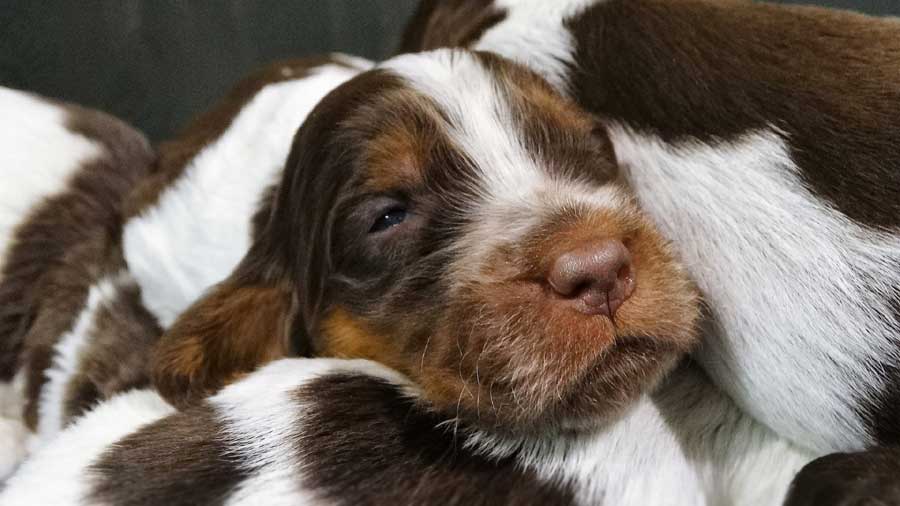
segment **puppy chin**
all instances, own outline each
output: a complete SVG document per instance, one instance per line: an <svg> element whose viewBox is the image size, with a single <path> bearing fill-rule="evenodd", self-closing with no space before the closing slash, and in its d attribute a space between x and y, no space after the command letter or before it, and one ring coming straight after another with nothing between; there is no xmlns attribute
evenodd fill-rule
<svg viewBox="0 0 900 506"><path fill-rule="evenodd" d="M609 318L596 316L588 318L534 296L531 290L518 290L519 296L494 294L494 304L466 305L454 312L457 325L447 327L448 333L434 335L423 361L424 366L413 375L424 388L425 398L439 411L466 425L489 431L519 435L541 435L554 432L594 430L616 419L642 394L654 388L659 381L687 351L684 343L658 337L619 334ZM628 322L627 309L621 309L622 320Z"/></svg>

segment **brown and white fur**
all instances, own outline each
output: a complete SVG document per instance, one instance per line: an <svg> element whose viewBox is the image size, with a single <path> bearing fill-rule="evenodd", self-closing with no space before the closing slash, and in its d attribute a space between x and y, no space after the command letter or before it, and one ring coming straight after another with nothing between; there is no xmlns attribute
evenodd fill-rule
<svg viewBox="0 0 900 506"><path fill-rule="evenodd" d="M41 390L35 386L38 378L61 373L51 350L57 343L59 354L68 353L68 336L77 330L79 308L88 304L90 286L121 269L121 255L117 238L121 228L125 196L150 170L154 154L143 136L115 118L96 111L57 102L12 89L0 88L0 107L4 112L0 125L0 178L0 286L0 414L0 479L11 471L25 453L30 430L36 428L36 400ZM50 417L59 416L64 407L60 402L48 407Z"/></svg>
<svg viewBox="0 0 900 506"><path fill-rule="evenodd" d="M704 340L695 355L714 380L748 412L786 438L821 452L858 451L900 441L900 229L900 23L842 11L729 0L449 0L424 2L407 35L405 50L462 45L500 54L530 66L585 109L601 117L627 181L642 208L674 245L711 309ZM831 479L842 470L850 487L872 488L857 476L867 473L864 455L832 456L821 463ZM893 477L900 469L900 457L884 458L890 451L876 449L872 468ZM900 499L900 485L885 492ZM854 500L850 497L834 493L831 500Z"/></svg>
<svg viewBox="0 0 900 506"><path fill-rule="evenodd" d="M177 412L152 390L135 390L105 402L34 454L0 496L2 504L584 504L779 504L795 471L812 457L743 414L688 361L657 385L694 343L698 302L691 284L622 186L608 145L588 118L527 70L486 54L442 51L396 58L342 85L317 106L297 135L278 189L263 204L255 240L231 276L192 306L168 330L155 357L155 376L162 393L185 410ZM635 289L610 315L584 310L579 298L556 293L546 280L556 260L574 249L609 241L627 243ZM375 360L281 359L253 372L263 363L290 354ZM387 228L372 227L400 207L408 214ZM52 475L55 487L38 486Z"/></svg>
<svg viewBox="0 0 900 506"><path fill-rule="evenodd" d="M83 413L116 394L148 386L151 348L172 318L211 285L225 278L249 247L255 209L278 174L289 149L293 131L323 95L359 71L355 65L368 63L337 55L329 58L280 62L258 71L239 83L221 103L195 121L175 140L161 145L158 160L142 136L116 119L98 112L52 102L11 90L2 90L3 109L17 112L0 122L0 137L5 184L0 194L4 272L0 282L0 374L7 383L0 404L3 414L0 477L5 476L26 453L26 446L39 447Z"/></svg>

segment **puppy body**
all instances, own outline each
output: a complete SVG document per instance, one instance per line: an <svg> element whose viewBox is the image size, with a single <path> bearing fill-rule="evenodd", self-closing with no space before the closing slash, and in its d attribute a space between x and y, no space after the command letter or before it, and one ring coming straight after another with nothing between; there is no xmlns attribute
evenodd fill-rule
<svg viewBox="0 0 900 506"><path fill-rule="evenodd" d="M512 439L464 428L455 431L423 407L420 388L395 372L373 362L326 359L285 359L276 361L186 411L176 413L153 392L137 390L113 398L74 423L53 442L37 451L8 483L0 498L4 505L159 504L289 504L340 505L363 504L486 504L747 505L780 504L793 473L810 457L739 411L695 366L687 364L675 371L657 392L641 397L621 418L597 430L564 436ZM44 485L52 475L54 487Z"/></svg>
<svg viewBox="0 0 900 506"><path fill-rule="evenodd" d="M102 113L12 90L0 88L0 105L6 113L0 122L1 164L4 183L0 189L0 372L1 381L0 412L3 416L0 426L0 478L8 473L25 453L28 430L36 428L36 399L41 390L34 387L51 367L53 347L65 332L75 326L77 317L88 296L89 287L120 264L115 238L121 223L124 197L150 170L154 155L143 136L118 120ZM70 339L67 348L73 348L75 339ZM62 407L54 406L57 414Z"/></svg>
<svg viewBox="0 0 900 506"><path fill-rule="evenodd" d="M162 144L156 163L143 137L103 114L51 103L5 89L1 98L22 110L29 128L3 124L4 142L9 142L5 164L30 177L20 191L1 195L9 212L3 216L11 225L2 229L7 263L0 289L4 298L0 358L11 395L0 404L9 419L9 463L0 470L7 473L25 452L25 434L33 433L32 443L37 447L98 402L125 391L149 386L148 355L164 326L206 288L226 277L249 245L255 211L286 156L292 130L326 92L358 72L361 61L337 56L320 60L284 62L259 71L237 86L230 96L184 132L177 141ZM38 143L59 147L49 155Z"/></svg>
<svg viewBox="0 0 900 506"><path fill-rule="evenodd" d="M603 119L628 183L641 205L675 246L711 308L704 341L695 354L710 374L743 408L782 435L820 452L853 450L897 442L897 366L900 353L900 152L896 125L900 112L900 89L895 75L900 67L900 26L894 21L817 8L777 6L751 2L625 0L593 1L470 1L424 2L415 24L438 27L437 32L411 28L405 49L436 47L465 41L472 47L495 52L529 65L580 105ZM476 26L440 20L480 18L492 20Z"/></svg>

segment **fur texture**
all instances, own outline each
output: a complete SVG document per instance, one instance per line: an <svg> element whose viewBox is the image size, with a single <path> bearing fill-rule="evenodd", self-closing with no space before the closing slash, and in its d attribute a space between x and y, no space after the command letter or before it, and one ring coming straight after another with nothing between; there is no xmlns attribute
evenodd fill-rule
<svg viewBox="0 0 900 506"><path fill-rule="evenodd" d="M163 144L161 158L154 163L142 137L125 125L98 112L50 102L22 93L3 89L0 98L22 110L30 128L10 128L3 142L21 140L3 152L11 168L43 179L0 201L10 211L4 215L12 226L3 228L4 278L0 279L0 363L4 377L17 370L22 381L4 388L2 435L11 441L0 462L3 477L22 458L28 433L22 421L37 433L31 440L37 447L97 403L127 390L148 387L147 356L169 314L153 301L166 300L170 310L176 312L211 285L225 277L232 266L227 259L240 258L248 247L257 208L288 150L293 131L321 95L359 71L348 65L369 65L362 60L337 56L320 60L277 63L239 84L228 99L246 107L228 115L229 103L216 108L174 142ZM196 244L204 244L211 258L196 263ZM49 158L36 144L39 140L59 147ZM203 145L190 157L191 143ZM165 256L162 250L187 257Z"/></svg>
<svg viewBox="0 0 900 506"><path fill-rule="evenodd" d="M464 430L454 433L434 424L432 415L418 403L422 391L394 371L372 362L325 359L286 359L275 362L232 385L199 406L175 414L153 394L141 390L115 398L68 428L59 438L37 452L0 495L3 504L90 504L102 497L105 504L296 504L385 504L404 499L427 504L529 504L542 495L556 504L679 505L739 505L780 504L793 473L810 457L744 415L690 363L678 369L662 389L639 400L625 415L605 427L576 436L549 439L503 440L478 431ZM190 502L179 491L210 473L221 473L223 464L233 469L215 487L186 489ZM382 462L372 446L386 434L403 434L427 445L406 445L402 439L390 439L382 450L393 456ZM360 418L333 416L334 408L354 410L357 404ZM445 441L452 442L453 453L428 456ZM461 473L467 480L447 489L452 473ZM516 490L530 490L530 500L515 502ZM168 438L159 429L178 429L178 438ZM58 480L53 487L36 485L53 476ZM204 460L192 464L199 451Z"/></svg>
<svg viewBox="0 0 900 506"><path fill-rule="evenodd" d="M61 335L71 328L84 303L90 285L103 270L102 266L107 259L123 195L149 170L153 154L143 137L125 124L102 113L8 89L0 89L0 103L9 113L0 122L1 163L6 184L0 190L0 358L0 380L4 381L0 424L5 442L0 451L0 477L5 476L24 454L29 430L36 427L37 401L44 381L43 370L51 365L53 347Z"/></svg>
<svg viewBox="0 0 900 506"><path fill-rule="evenodd" d="M189 163L180 177L162 193L157 204L127 223L124 233L124 249L129 268L141 286L143 301L164 327L170 326L174 319L207 289L230 273L250 246L252 216L261 202L264 190L275 182L286 158L294 131L314 106L326 93L359 72L352 68L332 64L315 68L307 75L266 86L245 105L218 139L208 145Z"/></svg>
<svg viewBox="0 0 900 506"><path fill-rule="evenodd" d="M898 196L900 192L898 139L898 24L842 11L747 2L624 0L552 2L519 1L423 3L433 17L449 19L473 18L490 11L494 25L480 27L480 36L468 40L468 46L497 53L528 65L604 122L628 181L642 206L676 246L706 298L712 318L697 358L739 404L779 433L818 451L858 450L877 443L894 444L900 431L896 407L900 347L900 278L898 272ZM444 32L408 33L425 47L457 44L468 25L444 23L420 11L419 17Z"/></svg>

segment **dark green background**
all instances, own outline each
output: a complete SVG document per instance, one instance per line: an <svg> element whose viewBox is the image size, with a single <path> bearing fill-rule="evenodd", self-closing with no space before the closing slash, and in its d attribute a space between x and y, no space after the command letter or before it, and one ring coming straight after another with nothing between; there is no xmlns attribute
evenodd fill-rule
<svg viewBox="0 0 900 506"><path fill-rule="evenodd" d="M393 53L402 29L418 0L61 0L0 0L0 84L29 90L106 110L141 128L155 141L167 137L196 112L209 105L243 74L262 63L280 58L338 51L379 59ZM819 0L822 5L845 7L872 13L900 15L900 0Z"/></svg>

